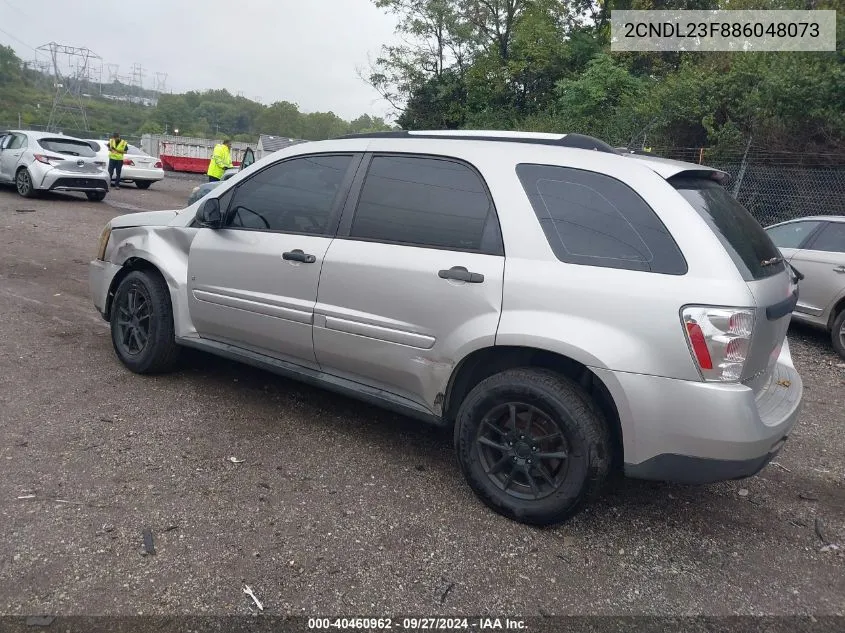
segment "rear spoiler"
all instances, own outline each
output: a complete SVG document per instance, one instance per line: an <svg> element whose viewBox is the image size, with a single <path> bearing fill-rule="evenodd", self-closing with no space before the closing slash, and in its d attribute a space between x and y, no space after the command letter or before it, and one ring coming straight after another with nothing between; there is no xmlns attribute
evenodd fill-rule
<svg viewBox="0 0 845 633"><path fill-rule="evenodd" d="M731 177L728 173L717 169L703 166L698 169L689 169L680 171L667 178L668 181L685 178L698 178L716 181L721 185L725 185L730 181Z"/></svg>

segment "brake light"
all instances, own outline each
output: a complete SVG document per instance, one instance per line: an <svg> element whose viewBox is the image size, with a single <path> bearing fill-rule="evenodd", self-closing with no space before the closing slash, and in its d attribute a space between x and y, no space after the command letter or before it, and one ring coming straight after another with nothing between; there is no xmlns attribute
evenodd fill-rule
<svg viewBox="0 0 845 633"><path fill-rule="evenodd" d="M749 353L755 318L753 312L744 308L728 308L698 306L683 308L682 319L690 350L704 381L735 382L740 381Z"/></svg>
<svg viewBox="0 0 845 633"><path fill-rule="evenodd" d="M58 161L63 160L62 158L39 154L34 154L33 156L37 161L45 164L52 165L51 161Z"/></svg>
<svg viewBox="0 0 845 633"><path fill-rule="evenodd" d="M124 159L123 162L124 165L129 166L134 166L134 162L130 159Z"/></svg>
<svg viewBox="0 0 845 633"><path fill-rule="evenodd" d="M162 168L163 166L163 165L161 161L157 161L154 166L156 168Z"/></svg>

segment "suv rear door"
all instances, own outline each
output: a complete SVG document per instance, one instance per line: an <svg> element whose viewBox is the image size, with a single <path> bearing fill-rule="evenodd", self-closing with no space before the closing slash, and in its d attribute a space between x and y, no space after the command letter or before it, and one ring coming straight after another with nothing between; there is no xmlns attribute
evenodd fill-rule
<svg viewBox="0 0 845 633"><path fill-rule="evenodd" d="M476 170L466 163L441 157L400 154L374 154L361 165L337 235L324 259L315 311L314 343L317 360L325 371L404 397L437 413L440 394L458 360L477 347L493 345L501 309L504 266L504 252L497 215L485 183Z"/></svg>
<svg viewBox="0 0 845 633"><path fill-rule="evenodd" d="M337 229L341 209L360 156L351 153L298 156L272 164L245 179L220 197L220 205L225 214L223 229L200 228L191 244L188 267L188 301L191 319L200 336L312 368L316 367L312 338L313 311L323 258Z"/></svg>

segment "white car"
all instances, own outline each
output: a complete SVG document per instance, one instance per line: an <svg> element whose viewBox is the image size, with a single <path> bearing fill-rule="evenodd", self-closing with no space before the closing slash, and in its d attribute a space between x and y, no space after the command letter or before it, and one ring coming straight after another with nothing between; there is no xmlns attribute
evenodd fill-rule
<svg viewBox="0 0 845 633"><path fill-rule="evenodd" d="M24 197L34 197L39 191L84 192L90 201L103 201L109 189L109 180L106 165L96 154L85 140L54 133L14 130L0 131L0 183L14 184L19 194Z"/></svg>
<svg viewBox="0 0 845 633"><path fill-rule="evenodd" d="M121 182L134 182L139 189L147 189L155 182L163 180L165 176L162 161L144 152L139 148L130 144L124 157L123 166L121 174ZM98 156L108 166L108 140L86 139Z"/></svg>

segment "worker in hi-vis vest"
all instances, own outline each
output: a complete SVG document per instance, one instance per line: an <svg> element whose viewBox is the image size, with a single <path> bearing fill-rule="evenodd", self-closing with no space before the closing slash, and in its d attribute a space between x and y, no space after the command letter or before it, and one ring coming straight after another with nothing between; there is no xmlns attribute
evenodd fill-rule
<svg viewBox="0 0 845 633"><path fill-rule="evenodd" d="M120 189L120 182L124 157L128 148L127 142L121 138L119 132L114 132L108 143L108 153L109 157L108 168L109 175L112 186Z"/></svg>
<svg viewBox="0 0 845 633"><path fill-rule="evenodd" d="M221 180L226 170L233 167L230 150L231 148L231 140L225 139L222 144L217 144L214 148L212 157L208 169L207 173L210 182Z"/></svg>

